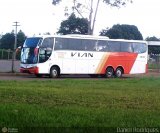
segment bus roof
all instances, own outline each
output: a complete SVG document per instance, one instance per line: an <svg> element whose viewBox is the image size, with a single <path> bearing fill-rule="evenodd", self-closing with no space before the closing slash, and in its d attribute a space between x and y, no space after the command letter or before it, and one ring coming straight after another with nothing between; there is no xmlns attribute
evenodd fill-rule
<svg viewBox="0 0 160 133"><path fill-rule="evenodd" d="M46 38L51 37L66 38L73 38L86 39L90 39L105 40L117 41L128 42L142 42L147 44L147 41L141 40L134 40L120 39L109 39L109 37L103 36L88 35L74 34L68 34L66 35L44 35L32 36L35 37L39 37ZM30 38L29 36L28 38Z"/></svg>

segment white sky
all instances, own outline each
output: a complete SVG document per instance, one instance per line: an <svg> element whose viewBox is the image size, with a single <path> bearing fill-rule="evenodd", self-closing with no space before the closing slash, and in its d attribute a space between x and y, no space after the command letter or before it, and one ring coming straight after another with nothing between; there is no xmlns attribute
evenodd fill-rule
<svg viewBox="0 0 160 133"><path fill-rule="evenodd" d="M58 6L56 7L52 5L52 0L0 0L0 34L4 34L13 30L14 30L13 22L18 21L21 26L18 27L18 30L22 30L26 35L30 36L41 33L42 34L46 32L50 32L52 34L56 33L59 27L62 20L66 19L66 17L64 17L64 7L62 6ZM133 4L127 4L127 6L119 9L115 8L111 8L105 5L104 4L99 7L99 10L96 22L94 34L98 35L101 30L107 28L107 27L111 27L115 24L128 24L137 26L145 39L148 36L155 36L159 38L160 38L160 21L159 17L160 9L160 0L133 0ZM73 1L71 0L65 0L65 1L69 5L68 1Z"/></svg>

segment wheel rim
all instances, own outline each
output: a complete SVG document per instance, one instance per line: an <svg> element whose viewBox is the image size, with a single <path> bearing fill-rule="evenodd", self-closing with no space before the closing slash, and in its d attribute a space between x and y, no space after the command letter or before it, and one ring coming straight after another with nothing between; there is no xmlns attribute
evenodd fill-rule
<svg viewBox="0 0 160 133"><path fill-rule="evenodd" d="M54 68L52 71L53 78L54 77L58 76L57 75L57 72Z"/></svg>
<svg viewBox="0 0 160 133"><path fill-rule="evenodd" d="M116 74L117 74L117 77L120 77L121 75L121 71L119 69Z"/></svg>
<svg viewBox="0 0 160 133"><path fill-rule="evenodd" d="M121 69L117 69L116 71L116 75L117 77L121 77L122 75L122 70Z"/></svg>
<svg viewBox="0 0 160 133"><path fill-rule="evenodd" d="M107 77L112 77L113 75L113 69L112 68L108 68L107 71Z"/></svg>

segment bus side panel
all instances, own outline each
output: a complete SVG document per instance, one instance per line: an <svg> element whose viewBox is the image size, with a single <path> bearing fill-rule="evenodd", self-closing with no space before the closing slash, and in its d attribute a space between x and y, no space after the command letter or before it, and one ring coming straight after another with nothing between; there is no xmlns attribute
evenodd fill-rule
<svg viewBox="0 0 160 133"><path fill-rule="evenodd" d="M103 55L103 53L99 52L82 51L69 51L65 52L64 56L60 56L62 57L58 59L60 60L64 60L62 62L63 65L61 73L64 74L95 74L95 71Z"/></svg>
<svg viewBox="0 0 160 133"><path fill-rule="evenodd" d="M62 65L62 60L59 60L58 56L54 51L50 58L46 61L42 63L38 63L37 65L39 69L39 74L50 74L50 70L52 66L56 66L55 65L59 67L61 71Z"/></svg>
<svg viewBox="0 0 160 133"><path fill-rule="evenodd" d="M147 71L146 72L147 67L146 69L147 65L147 57L146 53L142 54L139 54L136 59L136 60L133 65L132 70L131 68L130 74L146 73Z"/></svg>
<svg viewBox="0 0 160 133"><path fill-rule="evenodd" d="M67 58L63 58L65 59L62 59L62 68L61 73L64 74L75 74L76 72L76 60Z"/></svg>
<svg viewBox="0 0 160 133"><path fill-rule="evenodd" d="M88 74L88 70L89 60L85 59L78 59L77 61L76 59L75 67L76 65L75 69L76 67L76 74Z"/></svg>
<svg viewBox="0 0 160 133"><path fill-rule="evenodd" d="M101 74L101 70L104 63L107 57L105 57L109 54L105 55L107 54L104 52L94 52L94 58L93 58L89 60L88 59L89 67L89 71L88 69L89 73L90 74Z"/></svg>
<svg viewBox="0 0 160 133"><path fill-rule="evenodd" d="M103 56L101 61L100 61L98 66L96 70L96 73L99 73L104 74L106 70L106 69L108 66L112 66L114 69L115 71L118 66L122 66L124 69L124 73L130 73L130 72L135 61L137 57L137 54L132 53L128 53L130 54L124 52L123 54L123 52L119 53L118 52L116 53L105 53Z"/></svg>
<svg viewBox="0 0 160 133"><path fill-rule="evenodd" d="M104 53L100 60L99 61L99 62L96 68L95 73L96 74L105 74L105 71L106 63L110 55L109 53Z"/></svg>

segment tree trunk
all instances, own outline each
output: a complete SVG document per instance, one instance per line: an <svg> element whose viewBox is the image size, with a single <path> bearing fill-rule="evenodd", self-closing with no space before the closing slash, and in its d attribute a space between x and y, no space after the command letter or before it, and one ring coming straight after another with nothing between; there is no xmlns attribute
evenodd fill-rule
<svg viewBox="0 0 160 133"><path fill-rule="evenodd" d="M93 9L93 0L91 0L91 5L89 17L88 24L88 35L92 35L93 33L91 27L92 23L92 19Z"/></svg>
<svg viewBox="0 0 160 133"><path fill-rule="evenodd" d="M91 30L91 34L93 34L94 30L95 23L98 10L100 0L98 0L97 3L95 13L92 26Z"/></svg>

